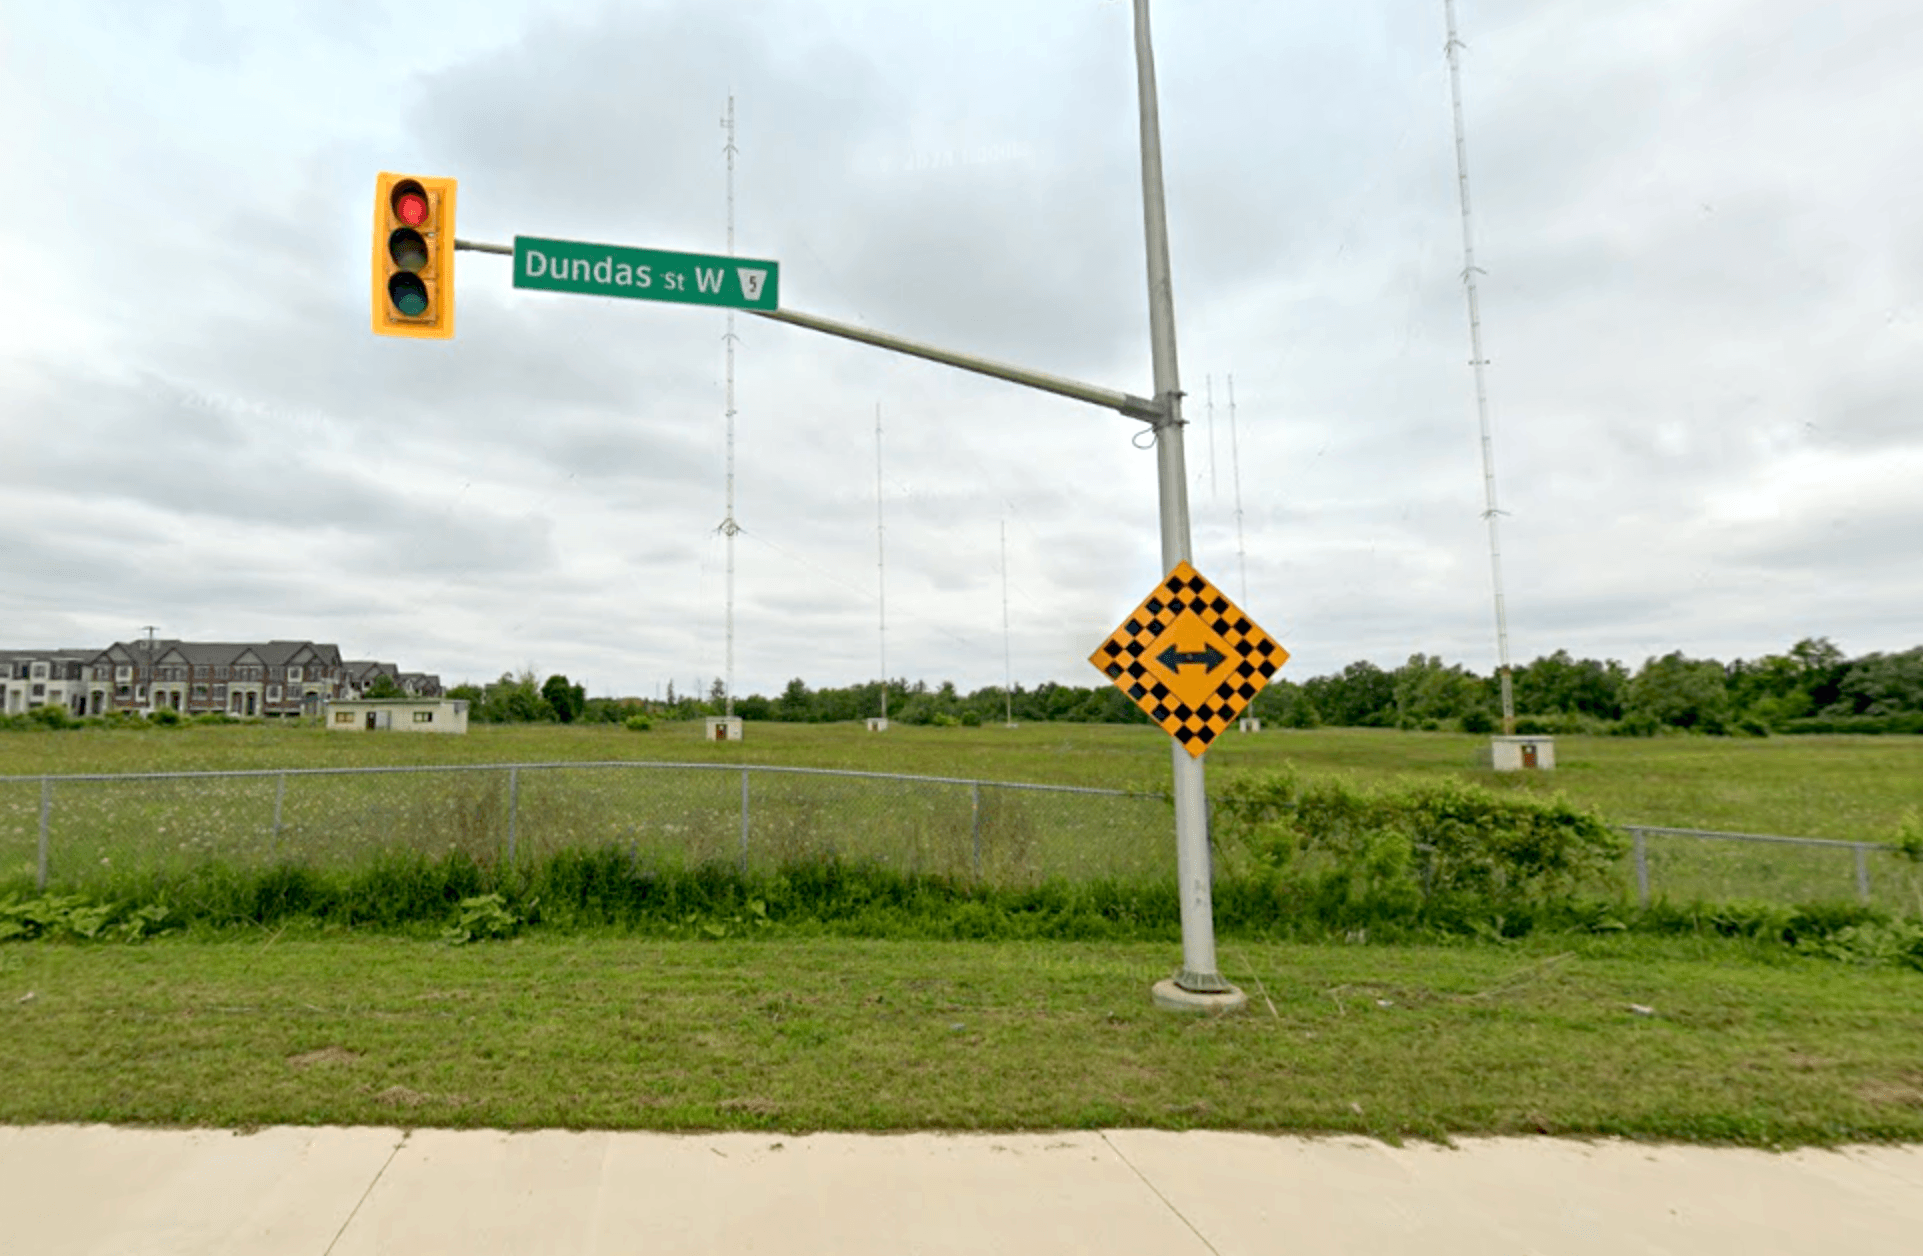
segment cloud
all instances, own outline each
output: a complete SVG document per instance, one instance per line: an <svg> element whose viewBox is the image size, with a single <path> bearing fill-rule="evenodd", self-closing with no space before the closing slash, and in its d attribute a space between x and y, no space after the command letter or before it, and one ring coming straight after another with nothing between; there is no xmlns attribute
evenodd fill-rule
<svg viewBox="0 0 1923 1256"><path fill-rule="evenodd" d="M759 7L500 3L333 7L324 18L233 6L22 12L2 55L0 174L32 192L0 207L0 419L12 480L0 506L0 543L16 558L0 601L14 644L122 637L159 618L168 634L312 636L459 679L538 663L622 692L716 675L725 657L723 314L513 289L506 259L462 253L453 343L383 340L367 332L367 200L379 169L458 176L462 236L503 242L520 233L712 252L725 243L722 112L737 99L737 249L779 260L790 306L1142 394L1150 389L1133 61L1124 5L911 7L856 0ZM1750 654L1816 633L1868 650L1910 646L1923 563L1912 551L1923 328L1922 14L1899 0L1862 0L1844 21L1804 0L1601 6L1487 0L1463 9L1465 101L1509 620L1515 652ZM1493 665L1493 617L1440 12L1362 6L1161 6L1155 20L1196 561L1281 634L1298 677L1421 651ZM1001 682L1001 525L1007 523L1010 644L1021 680L1092 681L1083 658L1160 573L1154 456L1135 420L745 316L736 320L737 687L854 682L879 667L874 412L881 406L890 670L970 686Z"/></svg>

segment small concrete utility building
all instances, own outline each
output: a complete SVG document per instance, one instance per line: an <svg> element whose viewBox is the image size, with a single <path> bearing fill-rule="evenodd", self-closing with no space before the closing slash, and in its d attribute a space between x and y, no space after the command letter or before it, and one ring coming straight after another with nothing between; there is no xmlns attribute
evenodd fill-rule
<svg viewBox="0 0 1923 1256"><path fill-rule="evenodd" d="M468 730L468 701L460 699L432 698L384 698L329 701L325 706L324 723L330 731L349 732L384 731L465 734Z"/></svg>
<svg viewBox="0 0 1923 1256"><path fill-rule="evenodd" d="M1491 739L1490 764L1496 771L1554 770L1555 766L1554 738L1544 736L1496 736Z"/></svg>

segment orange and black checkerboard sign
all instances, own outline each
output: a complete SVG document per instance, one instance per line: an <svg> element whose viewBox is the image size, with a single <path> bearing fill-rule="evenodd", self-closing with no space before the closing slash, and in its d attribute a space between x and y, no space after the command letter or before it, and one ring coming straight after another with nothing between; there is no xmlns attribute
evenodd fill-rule
<svg viewBox="0 0 1923 1256"><path fill-rule="evenodd" d="M1228 727L1289 657L1288 653L1187 562L1179 563L1125 622L1090 657L1090 661L1195 757L1204 753L1217 735Z"/></svg>

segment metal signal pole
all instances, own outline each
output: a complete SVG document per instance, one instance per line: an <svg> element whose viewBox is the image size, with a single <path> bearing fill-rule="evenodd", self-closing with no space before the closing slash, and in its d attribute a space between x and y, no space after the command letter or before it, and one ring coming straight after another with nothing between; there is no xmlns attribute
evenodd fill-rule
<svg viewBox="0 0 1923 1256"><path fill-rule="evenodd" d="M1154 395L1152 399L946 349L880 331L789 309L741 306L756 316L943 364L1110 409L1148 424L1156 442L1162 564L1164 572L1191 559L1192 551L1177 354L1157 102L1147 0L1133 0ZM1210 856L1205 778L1201 762L1172 737L1170 742L1177 835L1178 881L1183 938L1183 965L1173 978L1154 985L1156 1005L1173 1010L1224 1010L1246 1005L1246 995L1223 979L1217 968L1213 926ZM881 422L877 406L877 550L878 584L884 562L880 446ZM515 256L514 246L456 239L455 250ZM885 648L885 591L880 592L883 704L887 699Z"/></svg>
<svg viewBox="0 0 1923 1256"><path fill-rule="evenodd" d="M1160 412L1151 423L1157 448L1162 568L1165 572L1192 558L1192 550L1166 209L1148 0L1135 0L1134 11L1154 399ZM1171 1010L1225 1009L1246 1004L1246 996L1222 978L1217 968L1212 912L1212 889L1205 777L1202 762L1172 738L1170 743L1177 831L1178 885L1183 941L1183 967L1174 977L1153 987L1156 1004Z"/></svg>

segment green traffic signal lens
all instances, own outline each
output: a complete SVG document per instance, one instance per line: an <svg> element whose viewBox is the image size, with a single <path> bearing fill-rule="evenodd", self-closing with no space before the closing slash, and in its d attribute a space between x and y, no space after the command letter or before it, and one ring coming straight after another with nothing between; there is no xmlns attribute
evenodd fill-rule
<svg viewBox="0 0 1923 1256"><path fill-rule="evenodd" d="M420 233L410 228L400 228L391 234L389 242L389 254L394 263L404 271L417 272L425 267L429 257L427 245Z"/></svg>
<svg viewBox="0 0 1923 1256"><path fill-rule="evenodd" d="M403 271L392 275L388 282L389 299L399 313L407 317L417 317L426 312L428 304L428 295L423 281L415 274Z"/></svg>

